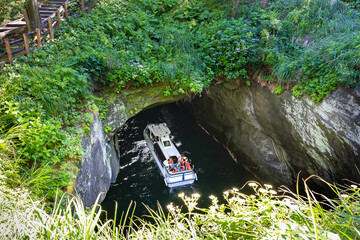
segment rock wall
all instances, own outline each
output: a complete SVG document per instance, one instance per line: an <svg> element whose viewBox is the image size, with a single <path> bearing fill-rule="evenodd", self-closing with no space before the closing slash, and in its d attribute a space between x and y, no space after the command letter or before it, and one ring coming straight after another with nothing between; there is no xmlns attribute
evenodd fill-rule
<svg viewBox="0 0 360 240"><path fill-rule="evenodd" d="M177 101L187 96L184 95L170 96L164 96L164 86L160 85L142 88L142 89L127 91L119 94L109 91L103 90L104 96L103 96L107 110L105 119L101 122L98 111L92 114L92 121L89 132L83 137L82 146L85 152L85 156L81 163L80 169L77 175L74 191L83 201L85 206L92 206L101 193L99 203L105 198L106 193L110 187L111 183L115 181L119 172L120 159L119 158L117 134L119 130L126 122L130 118L142 110L154 106L166 103Z"/></svg>
<svg viewBox="0 0 360 240"><path fill-rule="evenodd" d="M272 93L268 87L263 87L255 83L249 85L227 82L215 82L202 97L197 97L191 101L184 103L185 107L191 111L203 126L233 152L237 162L243 165L255 175L261 175L262 180L269 180L276 184L284 184L288 186L295 186L298 172L302 171L302 177L315 174L329 181L339 181L345 178L359 181L360 153L360 89L349 89L341 88L329 95L320 103L315 103L306 97L296 98L288 92L278 95Z"/></svg>
<svg viewBox="0 0 360 240"><path fill-rule="evenodd" d="M103 192L99 199L100 203L105 197L105 195L109 188L111 183L115 181L118 173L119 165L119 159L114 145L114 141L107 138L101 121L98 113L92 114L93 120L90 126L89 133L83 137L82 144L85 154L85 158L83 159L77 176L75 188L75 193L82 199L85 206L92 206L95 202L99 194Z"/></svg>

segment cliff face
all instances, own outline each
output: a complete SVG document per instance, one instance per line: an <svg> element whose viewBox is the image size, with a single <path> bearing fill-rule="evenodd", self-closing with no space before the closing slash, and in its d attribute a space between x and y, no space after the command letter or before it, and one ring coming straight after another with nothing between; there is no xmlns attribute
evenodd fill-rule
<svg viewBox="0 0 360 240"><path fill-rule="evenodd" d="M293 96L288 92L278 95L273 94L268 88L255 84L251 86L227 82L213 84L207 92L191 101L184 104L205 128L224 143L233 153L238 163L243 165L256 175L261 175L277 184L284 184L288 186L294 186L298 172L302 170L303 176L314 174L331 181L347 178L359 180L360 155L360 89L347 89L341 88L328 96L319 104L313 102L306 97L300 99Z"/></svg>
<svg viewBox="0 0 360 240"><path fill-rule="evenodd" d="M128 91L121 94L110 92L106 93L104 98L107 110L105 118L102 122L98 112L92 113L93 120L90 126L90 130L83 138L82 145L85 152L85 156L82 162L76 179L76 183L74 188L75 194L78 194L83 201L85 206L92 206L95 202L99 194L102 193L99 200L100 203L105 197L106 193L110 187L111 183L115 181L119 171L119 166L120 162L118 148L117 132L124 125L126 121L137 113L146 108L166 103L177 101L185 97L184 95L172 96L163 96L164 86L158 85L144 88L137 90Z"/></svg>
<svg viewBox="0 0 360 240"><path fill-rule="evenodd" d="M103 200L112 182L116 180L119 168L119 158L116 151L113 138L106 138L103 125L98 113L93 114L93 120L90 127L90 130L87 135L83 137L82 145L85 152L85 157L82 162L81 166L76 179L75 191L83 201L85 206L92 206L95 202L99 194L104 193L100 196L99 203Z"/></svg>

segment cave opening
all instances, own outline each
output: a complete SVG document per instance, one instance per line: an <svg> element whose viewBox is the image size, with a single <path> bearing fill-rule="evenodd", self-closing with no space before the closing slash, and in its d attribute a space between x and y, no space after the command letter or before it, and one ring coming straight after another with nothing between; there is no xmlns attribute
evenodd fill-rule
<svg viewBox="0 0 360 240"><path fill-rule="evenodd" d="M183 206L183 202L177 195L182 192L189 196L194 193L199 193L201 197L197 205L201 207L206 207L210 205L211 201L208 196L215 195L221 200L223 192L232 188L242 188L247 181L256 180L255 176L248 172L241 164L241 158L237 158L238 163L236 163L226 148L214 138L208 134L192 116L192 115L183 109L176 103L171 103L144 110L128 120L124 126L120 129L117 135L120 155L120 170L116 181L111 187L101 205L107 212L109 218L114 217L115 202L118 202L118 215L126 211L131 201L135 201L137 204L135 211L135 216L140 216L148 213L143 204L149 206L153 209L157 208L158 201L165 210L170 201L179 206ZM171 135L180 152L190 158L195 166L195 171L198 177L197 181L191 185L174 188L170 188L165 185L164 180L152 155L145 142L143 135L143 131L147 124L154 123L162 123L166 123L171 131ZM252 193L248 187L244 187L241 191L245 193Z"/></svg>

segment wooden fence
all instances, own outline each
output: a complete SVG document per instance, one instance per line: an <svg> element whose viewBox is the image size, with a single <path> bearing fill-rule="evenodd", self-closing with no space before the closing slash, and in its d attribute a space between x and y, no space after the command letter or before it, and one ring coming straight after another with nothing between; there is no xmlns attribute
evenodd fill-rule
<svg viewBox="0 0 360 240"><path fill-rule="evenodd" d="M5 38L3 42L0 42L0 47L5 45L5 52L0 52L0 63L12 62L15 55L25 52L26 55L30 54L31 50L31 47L36 46L40 48L42 47L42 43L48 38L51 42L54 38L54 31L61 28L61 24L62 20L66 19L70 16L75 15L75 10L80 8L83 13L87 10L91 9L97 4L97 0L88 0L86 3L85 0L66 0L54 13L42 21L41 27L35 29L35 31L30 32L22 34L22 38L10 41ZM24 15L25 20L27 21L26 15Z"/></svg>

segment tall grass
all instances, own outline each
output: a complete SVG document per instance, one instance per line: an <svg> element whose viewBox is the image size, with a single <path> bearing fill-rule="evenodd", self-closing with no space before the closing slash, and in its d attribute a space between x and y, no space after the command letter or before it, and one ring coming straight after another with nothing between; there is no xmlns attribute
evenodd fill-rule
<svg viewBox="0 0 360 240"><path fill-rule="evenodd" d="M334 200L310 190L307 184L308 179L304 180L305 188L305 196L293 193L284 187L277 192L269 185L261 185L252 181L248 185L254 189L254 195L246 195L236 188L224 192L225 204L220 204L218 197L210 196L212 203L208 208L197 208L197 202L200 197L198 193L187 197L183 194L178 195L184 202L184 207L175 206L171 202L167 207L167 214L158 203L158 210L147 208L149 213L146 219L133 216L135 205L130 205L126 213L121 216L120 225L115 225L116 220L106 220L102 222L100 217L103 212L97 203L90 209L85 209L81 201L75 197L68 198L62 197L55 205L53 211L49 213L44 210L44 205L39 202L32 201L28 192L23 190L9 190L0 183L0 239L155 239L355 239L360 237L360 217L358 213L360 209L360 188L356 183L348 186L335 186L319 178L320 181L324 181L337 196Z"/></svg>
<svg viewBox="0 0 360 240"><path fill-rule="evenodd" d="M19 138L24 132L25 127L23 125L19 125L13 126L8 129L2 118L0 116L0 174L6 176L6 182L11 186L20 184L20 176L21 164L24 162L17 150L17 142Z"/></svg>

